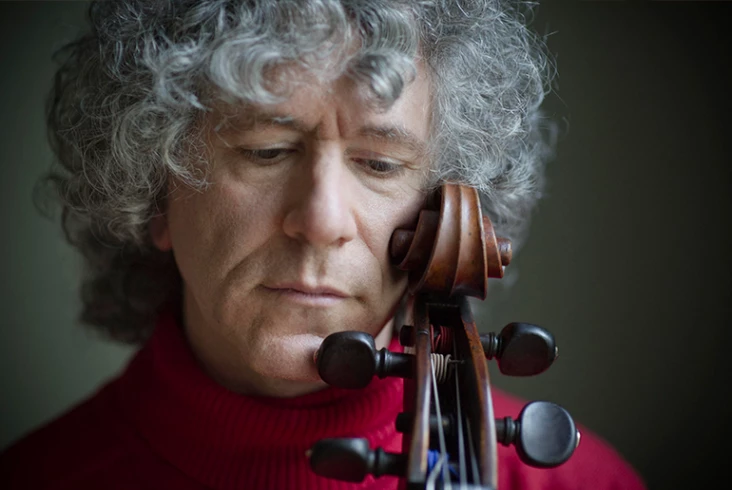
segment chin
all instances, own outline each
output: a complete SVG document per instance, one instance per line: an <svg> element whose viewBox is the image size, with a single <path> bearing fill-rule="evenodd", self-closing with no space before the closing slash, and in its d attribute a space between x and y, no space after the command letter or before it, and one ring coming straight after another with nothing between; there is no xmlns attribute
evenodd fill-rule
<svg viewBox="0 0 732 490"><path fill-rule="evenodd" d="M255 371L261 379L268 379L274 382L285 382L307 384L323 384L318 374L314 359L314 355L322 342L322 338L312 334L301 333L303 334L287 334L271 337L253 348L253 366Z"/></svg>

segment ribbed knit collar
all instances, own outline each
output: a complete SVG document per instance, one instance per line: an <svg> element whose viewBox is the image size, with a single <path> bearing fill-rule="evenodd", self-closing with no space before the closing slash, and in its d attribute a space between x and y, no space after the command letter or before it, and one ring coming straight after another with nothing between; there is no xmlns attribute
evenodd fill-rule
<svg viewBox="0 0 732 490"><path fill-rule="evenodd" d="M207 487L219 489L266 488L394 488L394 478L381 478L375 482L370 477L361 485L346 484L317 477L308 469L305 453L317 440L330 437L366 437L372 446L394 451L400 451L401 437L394 429L394 421L402 405L402 381L398 379L375 380L364 390L327 389L295 398L283 399L240 396L218 385L200 369L174 316L168 313L161 316L152 337L131 362L118 384L118 402L129 419L153 450L184 473ZM398 342L393 341L390 349L400 350Z"/></svg>

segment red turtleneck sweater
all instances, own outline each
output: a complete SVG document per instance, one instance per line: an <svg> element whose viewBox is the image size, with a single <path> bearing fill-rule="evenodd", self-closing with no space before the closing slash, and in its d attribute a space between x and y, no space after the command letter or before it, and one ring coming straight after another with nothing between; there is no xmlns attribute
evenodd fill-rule
<svg viewBox="0 0 732 490"><path fill-rule="evenodd" d="M11 446L0 458L0 487L7 489L110 489L190 490L295 489L395 489L397 478L384 477L353 484L318 477L310 471L305 453L317 440L328 437L366 436L372 446L399 452L402 438L394 429L395 416L401 411L402 383L399 379L374 380L365 390L330 389L288 400L239 396L214 383L199 367L172 315L162 317L153 336L121 375L75 408ZM630 467L609 447L583 429L580 446L567 464L551 470L532 469L519 462L514 449L499 447L499 490L580 490L643 489L643 484ZM517 416L522 404L494 390L495 416ZM395 341L390 348L397 351L400 347Z"/></svg>

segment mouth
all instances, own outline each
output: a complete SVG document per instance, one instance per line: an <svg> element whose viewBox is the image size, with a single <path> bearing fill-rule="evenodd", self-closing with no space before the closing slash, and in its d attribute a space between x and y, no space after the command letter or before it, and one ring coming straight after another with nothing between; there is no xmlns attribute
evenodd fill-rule
<svg viewBox="0 0 732 490"><path fill-rule="evenodd" d="M311 306L333 306L347 299L349 295L343 291L329 286L318 285L314 286L298 283L279 283L274 285L262 285L263 289L268 292L277 295L284 300Z"/></svg>

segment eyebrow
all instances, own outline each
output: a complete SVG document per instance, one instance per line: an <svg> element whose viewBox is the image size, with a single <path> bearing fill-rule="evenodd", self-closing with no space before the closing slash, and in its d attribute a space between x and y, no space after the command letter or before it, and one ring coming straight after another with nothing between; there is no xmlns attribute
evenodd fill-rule
<svg viewBox="0 0 732 490"><path fill-rule="evenodd" d="M412 151L421 155L426 152L426 145L422 140L402 126L398 125L385 125L375 126L369 125L361 128L358 132L359 136L378 140L403 146Z"/></svg>
<svg viewBox="0 0 732 490"><path fill-rule="evenodd" d="M365 125L359 129L357 136L402 146L418 154L426 153L426 143L402 125ZM290 129L302 133L310 133L314 129L302 121L290 116L285 116L274 114L260 114L254 115L246 115L240 116L224 123L225 131L230 131L234 130L243 131L254 129L257 125L268 126L278 126Z"/></svg>

